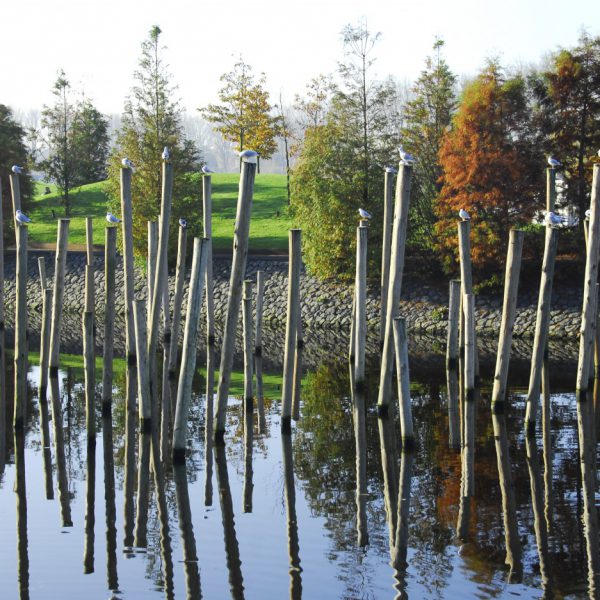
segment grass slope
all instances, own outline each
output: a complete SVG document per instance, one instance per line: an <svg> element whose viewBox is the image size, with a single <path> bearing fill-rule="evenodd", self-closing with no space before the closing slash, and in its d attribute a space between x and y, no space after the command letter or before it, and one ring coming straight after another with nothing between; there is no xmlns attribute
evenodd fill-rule
<svg viewBox="0 0 600 600"><path fill-rule="evenodd" d="M262 174L256 176L250 232L250 248L255 251L286 251L288 244L288 231L293 225L288 213L286 198L286 179L284 175ZM85 244L85 216L94 216L94 244L104 244L104 233L106 209L108 201L104 181L80 187L72 194L69 238L70 244ZM239 178L239 174L213 174L212 179L213 223L213 242L215 250L231 250L235 223ZM29 215L34 220L29 227L29 242L48 243L55 243L57 234L56 220L63 215L63 209L55 186L48 186L51 190L51 194L44 194L46 183L37 182L35 195ZM201 210L201 200L199 196L199 210Z"/></svg>

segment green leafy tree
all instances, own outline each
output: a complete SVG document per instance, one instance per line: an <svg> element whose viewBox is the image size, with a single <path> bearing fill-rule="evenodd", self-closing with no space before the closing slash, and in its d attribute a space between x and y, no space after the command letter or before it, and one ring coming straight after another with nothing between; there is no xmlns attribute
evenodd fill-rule
<svg viewBox="0 0 600 600"><path fill-rule="evenodd" d="M419 159L414 163L409 220L410 244L412 249L422 253L433 249L435 216L435 200L441 189L440 179L442 172L438 156L444 134L449 126L457 103L455 90L456 78L441 56L442 40L436 40L434 45L435 57L427 57L424 69L412 88L412 99L407 102L404 108L404 125L401 131L403 147Z"/></svg>
<svg viewBox="0 0 600 600"><path fill-rule="evenodd" d="M269 101L269 94L263 87L267 84L264 72L256 83L251 68L241 57L235 64L233 70L221 76L220 80L224 84L218 93L220 104L211 104L199 110L205 119L216 125L216 130L227 140L234 144L236 150L252 149L258 152L263 159L269 159L277 149L278 122L280 117L271 115L273 108Z"/></svg>
<svg viewBox="0 0 600 600"><path fill-rule="evenodd" d="M509 228L529 222L542 201L540 190L544 189L539 161L539 153L531 127L531 114L525 81L522 77L505 78L499 64L492 62L464 90L460 104L452 122L452 128L445 136L440 151L440 162L443 170L441 191L436 204L437 222L435 228L437 236L436 246L448 271L456 271L458 250L457 233L458 212L462 207L471 214L472 246L473 267L480 271L499 272L505 258Z"/></svg>
<svg viewBox="0 0 600 600"><path fill-rule="evenodd" d="M107 161L109 153L110 141L108 130L108 118L96 109L89 99L85 98L77 104L73 122L73 143L77 158L77 180L83 184L103 181L107 175Z"/></svg>
<svg viewBox="0 0 600 600"><path fill-rule="evenodd" d="M535 123L542 138L541 145L545 152L559 157L564 166L567 202L576 206L581 217L589 206L591 171L588 167L600 146L600 43L600 37L592 38L583 33L576 48L559 50L552 56L550 68L544 72L532 74L529 81L533 92L535 111Z"/></svg>
<svg viewBox="0 0 600 600"><path fill-rule="evenodd" d="M134 74L135 85L125 103L121 129L118 134L115 148L111 156L109 166L109 192L111 199L111 206L115 212L119 212L121 158L128 157L136 167L132 179L133 223L134 249L137 256L145 256L147 252L147 221L157 220L160 213L162 173L162 153L165 146L169 149L174 174L173 185L173 202L170 239L171 250L175 247L178 217L183 217L188 220L188 227L191 231L190 239L200 234L201 220L199 189L194 180L193 174L200 167L200 155L193 143L185 138L181 122L182 110L179 102L172 99L174 91L169 74L162 58L164 48L160 44L161 29L155 25L150 31L147 39L143 42L139 68Z"/></svg>
<svg viewBox="0 0 600 600"><path fill-rule="evenodd" d="M11 109L7 106L0 104L0 181L3 200L2 204L5 238L13 227L13 217L11 199L10 176L12 165L18 165L26 168L29 160L26 144L26 132L14 118ZM20 177L21 204L25 213L27 208L32 196L33 186L30 174L26 169Z"/></svg>

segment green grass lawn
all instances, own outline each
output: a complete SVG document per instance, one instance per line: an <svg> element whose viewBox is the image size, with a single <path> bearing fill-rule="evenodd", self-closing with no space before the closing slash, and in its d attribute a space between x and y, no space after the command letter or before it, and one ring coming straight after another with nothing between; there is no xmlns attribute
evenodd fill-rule
<svg viewBox="0 0 600 600"><path fill-rule="evenodd" d="M286 251L288 247L288 231L293 225L287 209L286 194L286 179L284 175L260 174L256 175L250 233L250 248L255 251ZM71 203L71 222L69 232L69 240L71 244L85 244L85 216L94 216L94 244L104 244L104 230L108 199L103 182L83 186L73 192ZM218 250L231 250L238 193L239 174L213 174L212 179L213 219L213 247ZM51 194L44 194L47 183L37 182L35 195L29 215L33 221L29 227L29 242L48 243L55 243L57 234L56 220L64 215L59 195L54 186L50 185Z"/></svg>

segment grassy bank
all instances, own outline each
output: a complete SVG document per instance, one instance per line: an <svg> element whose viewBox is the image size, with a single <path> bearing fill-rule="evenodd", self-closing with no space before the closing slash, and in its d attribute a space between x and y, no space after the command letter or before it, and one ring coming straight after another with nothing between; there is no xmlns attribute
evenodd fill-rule
<svg viewBox="0 0 600 600"><path fill-rule="evenodd" d="M286 196L286 180L284 175L265 174L256 176L250 232L250 248L255 251L286 251L288 243L288 231L293 225L288 215ZM105 182L100 182L83 186L71 194L71 220L69 238L71 244L85 244L85 216L94 216L94 244L104 244L104 226L108 200L105 190ZM239 174L214 174L212 178L213 198L213 242L216 250L231 250L237 203ZM55 243L57 232L56 220L64 215L64 210L60 202L60 197L54 186L50 186L50 194L44 194L46 184L38 182L30 214L33 221L29 227L29 242L46 243ZM201 211L201 182L198 181L198 210Z"/></svg>

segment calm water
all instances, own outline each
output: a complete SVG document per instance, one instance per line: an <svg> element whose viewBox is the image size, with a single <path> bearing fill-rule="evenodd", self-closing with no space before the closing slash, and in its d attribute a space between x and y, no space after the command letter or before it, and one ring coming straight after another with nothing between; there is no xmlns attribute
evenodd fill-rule
<svg viewBox="0 0 600 600"><path fill-rule="evenodd" d="M193 403L189 454L185 470L166 469L163 486L151 481L148 507L135 496L133 521L126 519L125 474L124 375L115 376L115 401L111 422L98 413L96 447L87 447L82 369L60 371L60 399L63 413L64 457L55 444L55 430L50 422L50 449L44 454L37 394L37 368L29 372L31 406L22 451L17 450L10 430L6 437L6 464L0 479L0 598L67 598L303 598L307 599L436 598L588 598L589 588L574 393L552 394L552 478L545 480L541 438L529 463L523 436L524 395L514 391L508 426L522 567L509 572L494 436L485 387L478 402L475 493L466 522L465 542L456 537L460 500L461 467L459 451L450 449L444 373L419 385L419 373L413 373L413 413L418 444L414 457L400 454L394 441L384 444L375 410L377 374L373 374L367 395L366 446L358 464L366 464L365 489L357 496L357 458L347 368L321 367L305 377L302 415L291 438L279 435L279 402L267 402L266 430L259 434L255 416L251 443L245 438L241 400L230 400L226 449L207 453L204 442L204 398L198 395ZM397 538L398 497L408 509L400 517L407 525L406 567L393 568L391 551ZM136 437L136 475L147 472L147 441ZM541 519L550 525L547 547L540 533ZM532 481L541 504L532 503ZM51 472L44 470L45 456L51 460ZM388 469L382 470L382 445ZM128 536L137 535L137 546Z"/></svg>

